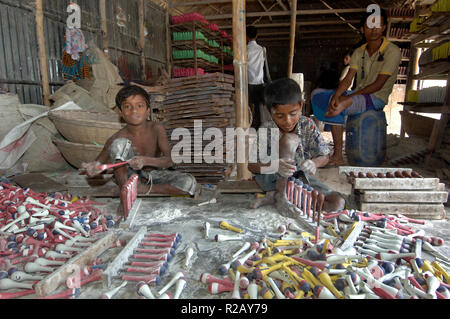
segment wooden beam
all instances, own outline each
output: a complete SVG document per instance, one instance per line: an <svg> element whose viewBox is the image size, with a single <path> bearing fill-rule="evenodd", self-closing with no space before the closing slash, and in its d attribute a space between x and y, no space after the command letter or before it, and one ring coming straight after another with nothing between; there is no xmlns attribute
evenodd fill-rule
<svg viewBox="0 0 450 319"><path fill-rule="evenodd" d="M260 21L263 17L264 16L259 16L259 18L252 22L252 25L254 25ZM275 2L271 7L267 9L267 11L271 11L276 4ZM269 16L269 19L272 23L272 18L273 17Z"/></svg>
<svg viewBox="0 0 450 319"><path fill-rule="evenodd" d="M276 0L277 2L283 10L288 11L290 10L282 3L282 0Z"/></svg>
<svg viewBox="0 0 450 319"><path fill-rule="evenodd" d="M46 47L45 42L44 27L43 0L36 0L36 11L35 15L36 27L36 32L38 45L39 55L39 61L41 78L41 82L43 93L44 106L50 106L50 99L49 101L50 94L50 90L48 70L47 57Z"/></svg>
<svg viewBox="0 0 450 319"><path fill-rule="evenodd" d="M346 22L338 20L333 20L331 21L311 21L297 22L296 24L299 26L304 26L323 25L331 25L346 24ZM284 27L290 27L291 23L271 23L267 24L258 24L254 25L255 27L260 28ZM233 25L227 25L223 26L219 26L221 30L222 29L231 29ZM358 20L350 20L348 22L353 23L357 23L360 21Z"/></svg>
<svg viewBox="0 0 450 319"><path fill-rule="evenodd" d="M274 38L267 38L259 39L258 43L259 42L261 42L261 43L269 41L290 41L290 37L286 37L280 38L281 37L276 37ZM286 47L286 42L285 45Z"/></svg>
<svg viewBox="0 0 450 319"><path fill-rule="evenodd" d="M350 32L350 30L348 28L344 29L335 29L337 28L330 29L326 29L316 28L314 29L308 30L300 29L298 33L300 34L304 34L321 33L335 33L346 32Z"/></svg>
<svg viewBox="0 0 450 319"><path fill-rule="evenodd" d="M342 33L330 35L321 35L303 36L299 36L300 39L304 40L325 39L329 39L348 38L356 38L356 35L353 33L348 32L346 33Z"/></svg>
<svg viewBox="0 0 450 319"><path fill-rule="evenodd" d="M315 10L317 9L311 10L297 10L297 15L320 15L329 14L350 13L354 13L365 12L367 8L355 8L353 9L325 9ZM263 12L247 12L245 17L255 17L266 16L270 17L277 16L286 16L291 15L291 11L267 11ZM204 17L209 21L214 20L228 19L232 18L232 14L223 14L219 15L209 15Z"/></svg>
<svg viewBox="0 0 450 319"><path fill-rule="evenodd" d="M258 2L265 12L269 12L271 10L268 10L264 4L263 4L261 0L257 0ZM269 20L272 22L273 21L272 16L269 16Z"/></svg>
<svg viewBox="0 0 450 319"><path fill-rule="evenodd" d="M139 10L138 14L139 22L139 46L138 50L140 54L140 58L142 70L141 77L142 80L146 80L146 74L145 69L146 65L145 58L145 28L144 24L145 10L144 0L139 0Z"/></svg>
<svg viewBox="0 0 450 319"><path fill-rule="evenodd" d="M99 0L100 21L101 26L102 42L101 41L103 53L108 57L109 57L109 47L108 34L107 27L106 6L106 0Z"/></svg>
<svg viewBox="0 0 450 319"><path fill-rule="evenodd" d="M288 65L288 70L287 75L289 79L292 75L293 63L294 58L295 44L296 20L297 4L297 0L291 0L291 15L290 36L290 47Z"/></svg>
<svg viewBox="0 0 450 319"><path fill-rule="evenodd" d="M299 37L299 35L307 34L322 33L345 33L352 32L348 29L325 29L315 28L317 29L309 30L297 29L296 32L296 36ZM288 35L291 33L288 31L277 31L275 32L266 32L258 33L258 39L275 36L284 35Z"/></svg>
<svg viewBox="0 0 450 319"><path fill-rule="evenodd" d="M233 19L232 17L233 27L233 44L234 60L233 60L235 79L236 115L236 127L245 130L250 126L248 110L248 89L247 66L246 33L246 19L245 15L246 5L245 0L233 0L232 5ZM251 177L247 167L247 152L245 152L246 156L245 163L237 163L237 176L238 180L247 180ZM246 143L242 146L242 142L238 137L237 142L237 148L247 150ZM235 153L239 155L239 151Z"/></svg>
<svg viewBox="0 0 450 319"><path fill-rule="evenodd" d="M227 4L233 1L231 0L204 0L202 1L191 1L187 2L185 1L172 3L171 7L173 8L178 7L186 7L197 6L213 4ZM254 2L258 0L256 0L248 0L245 2Z"/></svg>
<svg viewBox="0 0 450 319"><path fill-rule="evenodd" d="M297 39L301 39L303 41L321 39L350 39L355 38L355 35L351 33L346 33L348 34L342 34L326 35L306 36L308 37L302 36L297 36ZM284 37L282 38L278 37L275 37L271 38L263 38L259 39L259 42L264 43L262 42L273 41L291 41L290 37Z"/></svg>
<svg viewBox="0 0 450 319"><path fill-rule="evenodd" d="M288 35L291 33L288 31L284 31L280 32L270 32L262 33L258 33L258 39L260 39L262 37L266 37L282 35Z"/></svg>
<svg viewBox="0 0 450 319"><path fill-rule="evenodd" d="M352 25L349 23L348 23L346 19L342 17L339 13L335 12L334 13L335 15L339 17L342 21L346 22L352 29L357 30L357 28ZM334 8L333 8L324 1L323 0L319 0L330 10L334 10Z"/></svg>

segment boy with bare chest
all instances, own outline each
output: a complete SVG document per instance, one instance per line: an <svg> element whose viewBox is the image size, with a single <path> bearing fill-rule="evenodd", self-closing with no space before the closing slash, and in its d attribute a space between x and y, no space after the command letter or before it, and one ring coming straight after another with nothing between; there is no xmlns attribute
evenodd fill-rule
<svg viewBox="0 0 450 319"><path fill-rule="evenodd" d="M116 97L116 105L118 106L120 115L127 125L108 139L103 149L94 162L82 163L82 168L86 170L87 175L91 177L101 173L99 166L104 163L113 163L127 161L127 164L114 168L114 178L120 189L134 173L139 175L138 190L138 194L148 194L152 192L159 194L181 195L186 194L194 195L196 185L196 180L192 175L168 170L174 164L171 157L171 151L167 135L162 124L149 120L151 111L149 97L145 90L137 86L127 86L120 90Z"/></svg>

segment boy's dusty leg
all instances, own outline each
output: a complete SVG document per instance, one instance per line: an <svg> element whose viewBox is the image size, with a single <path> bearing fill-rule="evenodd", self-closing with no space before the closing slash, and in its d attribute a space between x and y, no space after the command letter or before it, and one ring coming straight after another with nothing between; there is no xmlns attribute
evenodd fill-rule
<svg viewBox="0 0 450 319"><path fill-rule="evenodd" d="M342 152L343 146L343 139L344 127L340 125L331 125L331 130L333 141L333 154L330 158L329 163L329 165L337 165L337 166L345 164L345 163Z"/></svg>
<svg viewBox="0 0 450 319"><path fill-rule="evenodd" d="M288 179L289 178L281 177L276 181L275 198L275 206L280 214L284 216L294 218L298 218L301 212L301 210L289 201L286 195L286 187ZM295 154L298 146L300 142L300 138L296 134L286 133L280 140L279 151L280 159L295 160Z"/></svg>

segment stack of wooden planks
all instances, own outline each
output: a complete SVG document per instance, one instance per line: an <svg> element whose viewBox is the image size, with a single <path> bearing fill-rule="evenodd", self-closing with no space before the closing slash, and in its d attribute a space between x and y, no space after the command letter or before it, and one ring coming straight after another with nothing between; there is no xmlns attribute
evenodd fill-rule
<svg viewBox="0 0 450 319"><path fill-rule="evenodd" d="M448 193L445 189L445 185L440 182L439 178L424 178L416 173L410 168L391 168L357 167L341 166L339 169L339 174L345 174L352 185L352 192L361 211L366 212L384 214L402 214L408 217L426 219L441 219L445 218L445 211L443 203L447 203Z"/></svg>
<svg viewBox="0 0 450 319"><path fill-rule="evenodd" d="M160 118L165 128L172 148L178 144L186 146L179 154L184 155L183 151L190 150L189 160L184 159L182 163L177 162L173 152L172 156L176 164L175 169L194 175L198 182L216 184L223 180L231 173L232 164L226 162L226 150L233 146L226 142L226 129L234 127L235 123L234 82L234 76L221 73L212 73L196 76L170 79L165 85L165 97L160 114ZM209 128L216 128L215 132L220 131L222 136L214 136L207 138L203 135ZM180 127L188 130L190 135L190 140L178 135ZM208 150L212 150L211 154L218 159L212 162L204 157L211 152L204 152L206 146ZM222 138L222 150L210 146L213 141L218 141Z"/></svg>

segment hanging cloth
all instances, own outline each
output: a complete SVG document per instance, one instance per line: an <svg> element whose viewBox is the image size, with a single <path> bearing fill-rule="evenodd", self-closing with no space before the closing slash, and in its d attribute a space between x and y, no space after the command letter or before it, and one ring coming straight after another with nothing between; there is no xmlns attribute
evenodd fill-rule
<svg viewBox="0 0 450 319"><path fill-rule="evenodd" d="M84 35L81 29L73 28L68 28L67 26L66 30L65 43L65 47L64 51L68 54L70 55L73 60L79 60L80 58L80 53L84 52L88 47L86 44Z"/></svg>

